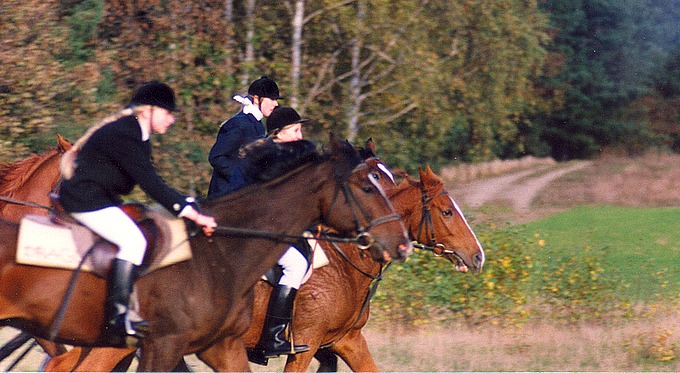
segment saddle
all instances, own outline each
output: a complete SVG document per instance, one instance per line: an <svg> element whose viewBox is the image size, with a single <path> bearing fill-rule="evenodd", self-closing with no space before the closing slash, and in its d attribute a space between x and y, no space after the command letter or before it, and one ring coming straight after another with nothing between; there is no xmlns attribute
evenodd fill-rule
<svg viewBox="0 0 680 373"><path fill-rule="evenodd" d="M103 239L85 227L64 214L50 215L27 215L21 220L16 258L18 264L74 270L78 268L82 271L90 272L100 277L105 278L118 249L115 245ZM191 259L191 251L188 239L187 227L182 219L176 218L159 205L146 207L140 204L125 204L123 209L138 225L146 237L148 245L142 265L142 275L160 268Z"/></svg>

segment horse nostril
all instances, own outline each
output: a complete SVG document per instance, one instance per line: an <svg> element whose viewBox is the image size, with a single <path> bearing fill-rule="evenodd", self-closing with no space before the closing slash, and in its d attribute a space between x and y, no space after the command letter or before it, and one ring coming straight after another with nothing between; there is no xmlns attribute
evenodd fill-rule
<svg viewBox="0 0 680 373"><path fill-rule="evenodd" d="M475 267L480 268L483 266L484 262L484 257L480 252L473 257L473 263Z"/></svg>
<svg viewBox="0 0 680 373"><path fill-rule="evenodd" d="M412 246L409 244L403 244L403 243L398 246L399 251L404 257L410 255L412 252Z"/></svg>

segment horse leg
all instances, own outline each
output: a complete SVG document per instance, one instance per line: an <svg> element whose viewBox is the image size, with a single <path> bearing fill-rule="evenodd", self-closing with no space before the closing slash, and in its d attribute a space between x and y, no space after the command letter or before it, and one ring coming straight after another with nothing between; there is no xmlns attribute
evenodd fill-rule
<svg viewBox="0 0 680 373"><path fill-rule="evenodd" d="M187 350L187 344L178 336L173 337L166 336L155 338L148 336L142 342L141 355L139 359L138 371L155 372L171 372L179 364L183 357L183 353Z"/></svg>
<svg viewBox="0 0 680 373"><path fill-rule="evenodd" d="M44 371L79 371L90 372L94 371L107 372L115 371L122 368L127 368L125 365L129 366L136 350L130 348L126 349L116 348L91 348L76 347L63 354L52 357L45 366Z"/></svg>
<svg viewBox="0 0 680 373"><path fill-rule="evenodd" d="M314 355L318 348L318 346L314 346L310 345L310 350L291 355L288 355L284 369L285 372L305 372L309 366Z"/></svg>
<svg viewBox="0 0 680 373"><path fill-rule="evenodd" d="M370 352L366 341L360 329L353 330L331 347L332 350L345 361L351 370L355 372L377 372L379 371Z"/></svg>
<svg viewBox="0 0 680 373"><path fill-rule="evenodd" d="M220 372L244 372L251 371L245 347L241 338L224 338L208 348L197 354L198 358L215 371Z"/></svg>
<svg viewBox="0 0 680 373"><path fill-rule="evenodd" d="M329 348L324 348L320 349L315 353L314 358L319 361L320 364L316 372L338 372L338 358L336 354Z"/></svg>
<svg viewBox="0 0 680 373"><path fill-rule="evenodd" d="M39 338L35 338L35 339L43 350L51 357L57 356L65 353L68 351L64 345L53 342L45 339Z"/></svg>

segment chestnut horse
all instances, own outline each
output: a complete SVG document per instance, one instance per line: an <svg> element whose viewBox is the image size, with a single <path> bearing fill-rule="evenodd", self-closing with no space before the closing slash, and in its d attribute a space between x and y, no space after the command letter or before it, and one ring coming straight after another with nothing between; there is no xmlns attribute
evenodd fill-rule
<svg viewBox="0 0 680 373"><path fill-rule="evenodd" d="M50 194L54 189L60 179L59 163L64 152L71 148L72 143L57 134L57 145L52 149L40 154L34 154L18 162L0 165L0 218L17 223L25 214L47 214L51 201ZM63 353L67 350L61 346L53 344L43 340L38 340L42 348L50 355ZM14 348L15 350L31 338L19 335L15 341L25 341ZM2 358L11 353L13 349L7 349L6 354L3 346Z"/></svg>
<svg viewBox="0 0 680 373"><path fill-rule="evenodd" d="M321 369L332 369L337 366L336 352L353 371L378 371L361 331L369 316L368 302L370 298L372 284L379 280L383 274L384 266L376 262L366 253L349 244L338 244L319 241L329 260L329 265L314 270L313 276L300 288L296 301L293 325L295 341L310 345L310 351L288 356L285 371L306 371L314 355L322 364ZM467 272L469 268L474 272L481 272L485 259L483 249L457 205L449 196L442 182L429 167L420 172L420 182L408 177L397 187L388 171L375 156L374 144L369 140L362 152L373 173L387 193L395 207L407 225L411 237L421 243L423 248L429 249L451 261L458 271ZM46 367L47 371L111 371L122 362L129 362L133 356L135 349L98 349L82 351L76 348L65 354L51 359ZM259 339L272 286L264 281L259 281L255 288L255 312L252 325L244 335L243 340L247 348L253 348Z"/></svg>
<svg viewBox="0 0 680 373"><path fill-rule="evenodd" d="M0 166L0 197L6 198L17 201L17 203L10 202L6 199L0 199L0 218L17 223L25 215L30 213L37 214L47 214L47 209L28 206L19 202L26 202L30 204L35 204L47 207L52 203L49 195L60 179L59 163L64 152L70 148L72 144L61 136L57 134L57 146L53 149L41 154L35 154L18 162Z"/></svg>
<svg viewBox="0 0 680 373"><path fill-rule="evenodd" d="M273 180L252 185L234 194L207 201L202 206L206 213L215 217L219 224L216 233L211 238L198 233L190 238L193 258L146 274L137 281L136 286L141 315L150 322L151 330L142 342L139 369L146 371L170 371L184 355L194 353L211 368L220 371L247 371L249 367L244 344L240 337L250 325L253 303L253 287L263 273L274 265L293 237L297 238L309 226L322 222L346 236L359 233L370 234L375 242L370 249L374 260L403 260L412 248L404 227L367 166L360 162L352 147L331 138L331 152L317 160L308 160L306 164ZM0 221L0 309L0 319L5 324L15 326L41 337L50 335L52 324L72 275L72 271L21 265L14 263L18 231L17 224ZM75 283L68 309L54 340L75 345L103 346L106 340L101 336L105 280L89 273L82 273ZM302 142L293 142L278 147L297 146Z"/></svg>

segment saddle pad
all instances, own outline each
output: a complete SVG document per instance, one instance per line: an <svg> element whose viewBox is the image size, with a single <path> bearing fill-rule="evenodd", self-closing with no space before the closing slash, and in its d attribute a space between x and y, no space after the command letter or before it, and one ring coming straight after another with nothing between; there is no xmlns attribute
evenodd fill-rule
<svg viewBox="0 0 680 373"><path fill-rule="evenodd" d="M151 270L171 265L172 264L191 259L192 254L185 223L182 218L177 218L171 214L159 204L154 204L149 206L150 214L158 226L166 232L165 237L169 237L167 244L171 249L169 253L163 257L161 263L156 266L152 266Z"/></svg>
<svg viewBox="0 0 680 373"><path fill-rule="evenodd" d="M316 240L311 232L305 231L303 234L304 237L306 237L309 244L312 249L313 253L312 262L312 268L320 268L330 263L323 249L319 244L317 240Z"/></svg>
<svg viewBox="0 0 680 373"><path fill-rule="evenodd" d="M55 224L49 216L39 215L27 215L22 220L20 226L16 260L18 264L23 264L66 269L76 269L83 257L94 243L94 237L91 232L83 226L75 224ZM164 253L159 263L155 262L150 264L149 271L191 259L192 256L185 225L182 219L176 218L162 208L152 207L149 215L155 222L158 227L163 230L165 239L160 246L166 248L168 252ZM94 269L88 259L83 264L81 270L90 272Z"/></svg>
<svg viewBox="0 0 680 373"><path fill-rule="evenodd" d="M305 231L302 235L307 238L307 241L310 246L312 250L312 264L305 275L302 282L303 284L307 282L313 273L313 269L319 268L329 264L329 261L323 249L318 243L311 232ZM273 284L278 282L280 274L278 275L272 271L268 271L260 278L265 281Z"/></svg>
<svg viewBox="0 0 680 373"><path fill-rule="evenodd" d="M84 255L94 242L91 234L86 228L75 225L58 225L53 223L48 215L26 215L21 221L20 226L16 259L17 263L57 268L76 269ZM82 269L88 271L92 270L91 264L85 262Z"/></svg>

